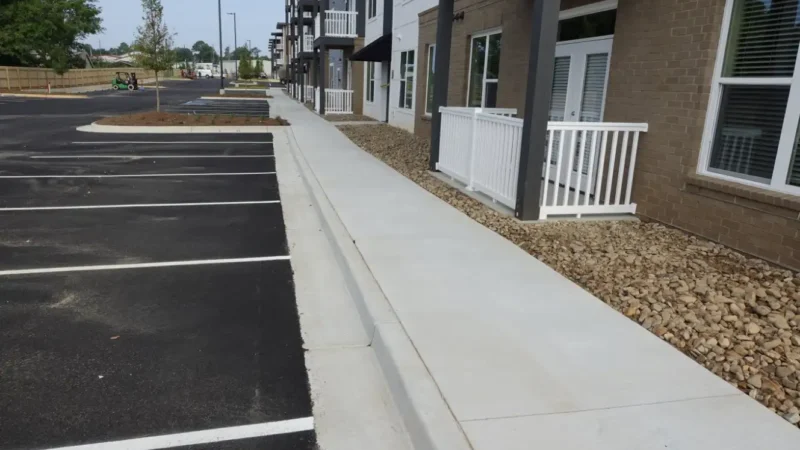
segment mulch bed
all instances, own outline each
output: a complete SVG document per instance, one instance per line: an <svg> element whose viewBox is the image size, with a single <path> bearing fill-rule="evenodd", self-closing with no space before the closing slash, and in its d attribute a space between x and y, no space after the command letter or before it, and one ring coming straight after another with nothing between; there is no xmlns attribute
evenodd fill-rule
<svg viewBox="0 0 800 450"><path fill-rule="evenodd" d="M272 118L251 117L247 116L215 115L201 115L159 112L148 112L117 116L104 118L96 123L103 125L134 126L283 126L290 124L280 117Z"/></svg>
<svg viewBox="0 0 800 450"><path fill-rule="evenodd" d="M609 305L795 425L800 424L800 274L738 252L728 247L655 222L621 221L555 221L540 223L522 223L509 216L497 212L430 175L428 168L430 144L428 140L391 126L377 124L338 127L357 145L476 221L501 235L576 283Z"/></svg>
<svg viewBox="0 0 800 450"><path fill-rule="evenodd" d="M377 122L374 118L363 115L355 114L328 114L323 117L328 121L333 122L365 121L372 122Z"/></svg>

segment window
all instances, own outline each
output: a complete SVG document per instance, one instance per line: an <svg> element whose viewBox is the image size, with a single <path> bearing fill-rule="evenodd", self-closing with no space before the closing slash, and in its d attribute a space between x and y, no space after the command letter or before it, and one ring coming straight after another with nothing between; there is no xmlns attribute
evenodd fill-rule
<svg viewBox="0 0 800 450"><path fill-rule="evenodd" d="M377 0L367 0L367 6L368 10L367 12L367 16L369 19L374 18L377 14Z"/></svg>
<svg viewBox="0 0 800 450"><path fill-rule="evenodd" d="M800 0L728 0L725 12L726 17L710 100L699 168L701 172L779 191L800 194L800 145L798 141L798 127L800 123L800 74L795 73L800 43Z"/></svg>
<svg viewBox="0 0 800 450"><path fill-rule="evenodd" d="M411 109L413 105L413 100L415 52L414 50L401 52L400 63L400 85L398 105L400 108Z"/></svg>
<svg viewBox="0 0 800 450"><path fill-rule="evenodd" d="M491 108L496 107L501 47L501 32L496 32L476 36L472 38L470 54L469 85L467 99L467 107L486 107Z"/></svg>
<svg viewBox="0 0 800 450"><path fill-rule="evenodd" d="M426 92L425 114L429 115L433 113L434 101L433 97L434 93L434 73L435 51L435 45L430 45L428 48L427 69Z"/></svg>
<svg viewBox="0 0 800 450"><path fill-rule="evenodd" d="M366 100L369 102L374 102L375 88L375 62L367 62L367 79Z"/></svg>
<svg viewBox="0 0 800 450"><path fill-rule="evenodd" d="M592 38L613 35L615 31L616 16L617 10L612 8L611 10L560 20L558 26L558 42L565 41Z"/></svg>

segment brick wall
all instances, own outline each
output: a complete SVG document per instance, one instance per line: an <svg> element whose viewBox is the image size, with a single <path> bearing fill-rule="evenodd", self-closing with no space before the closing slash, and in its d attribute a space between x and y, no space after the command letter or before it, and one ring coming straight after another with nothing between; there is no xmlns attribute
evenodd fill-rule
<svg viewBox="0 0 800 450"><path fill-rule="evenodd" d="M725 0L620 0L605 115L606 121L647 121L651 129L642 139L633 192L640 214L683 229L789 267L800 269L800 221L800 199L695 175L722 22Z"/></svg>
<svg viewBox="0 0 800 450"><path fill-rule="evenodd" d="M721 26L725 0L619 0L604 121L613 122L648 122L650 131L642 136L633 191L639 214L722 243L737 249L795 269L800 269L800 198L695 175ZM470 33L502 25L503 39L497 107L512 107L524 112L532 0L508 0L500 1L462 0L455 3L455 11L465 10L465 21L454 23L448 104L462 106L465 102L469 51L468 42ZM435 8L420 14L420 55L435 40L436 12ZM430 124L419 117L425 112L424 103L417 105L417 134L430 137ZM562 10L594 2L590 0L562 0ZM418 92L424 92L424 75L418 81Z"/></svg>
<svg viewBox="0 0 800 450"><path fill-rule="evenodd" d="M502 26L509 0L455 0L454 13L464 11L464 19L454 22L452 29L448 94L448 105L459 106L466 106L466 100L471 36L476 33ZM430 122L424 117L427 69L427 48L435 42L438 8L433 8L419 14L420 22L416 87L417 99L415 106L415 134L425 137L430 137ZM503 69L503 56L501 52L501 74Z"/></svg>

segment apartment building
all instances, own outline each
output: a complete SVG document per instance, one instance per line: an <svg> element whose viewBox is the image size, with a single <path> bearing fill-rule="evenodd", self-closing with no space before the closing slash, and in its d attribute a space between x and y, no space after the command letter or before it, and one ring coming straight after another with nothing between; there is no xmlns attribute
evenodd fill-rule
<svg viewBox="0 0 800 450"><path fill-rule="evenodd" d="M421 12L416 61L416 99L414 119L416 134L433 137L433 166L464 177L465 182L506 204L521 218L543 218L560 214L580 215L627 212L654 219L791 268L800 269L800 73L800 5L798 0L563 0L551 3L538 0L441 0L441 6ZM475 159L465 176L454 161L458 133L452 132L462 116L475 125ZM441 58L445 79L434 74L441 50L435 41L441 26L450 39L448 58ZM495 182L501 170L509 175L502 185ZM437 97L435 84L446 86ZM497 172L480 179L482 170ZM479 155L490 148L497 156ZM458 109L473 111L471 119Z"/></svg>

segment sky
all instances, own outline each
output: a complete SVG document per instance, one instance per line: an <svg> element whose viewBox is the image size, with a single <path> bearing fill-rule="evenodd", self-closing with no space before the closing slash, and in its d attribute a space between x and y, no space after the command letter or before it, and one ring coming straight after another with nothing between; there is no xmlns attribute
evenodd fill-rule
<svg viewBox="0 0 800 450"><path fill-rule="evenodd" d="M268 43L277 22L285 20L284 11L285 0L222 0L223 28L223 48L227 46L234 47L234 34L233 17L225 13L232 12L237 13L238 45L244 47L246 40L251 40L251 45L260 49L263 55L267 53ZM213 46L219 53L218 0L163 0L165 21L171 31L178 34L174 37L175 47L191 47L197 40L203 40ZM101 34L88 37L86 41L95 48L100 47L106 48L117 47L122 41L131 44L136 34L136 30L141 22L142 13L139 0L96 0L96 4L102 9L103 26L106 30Z"/></svg>

